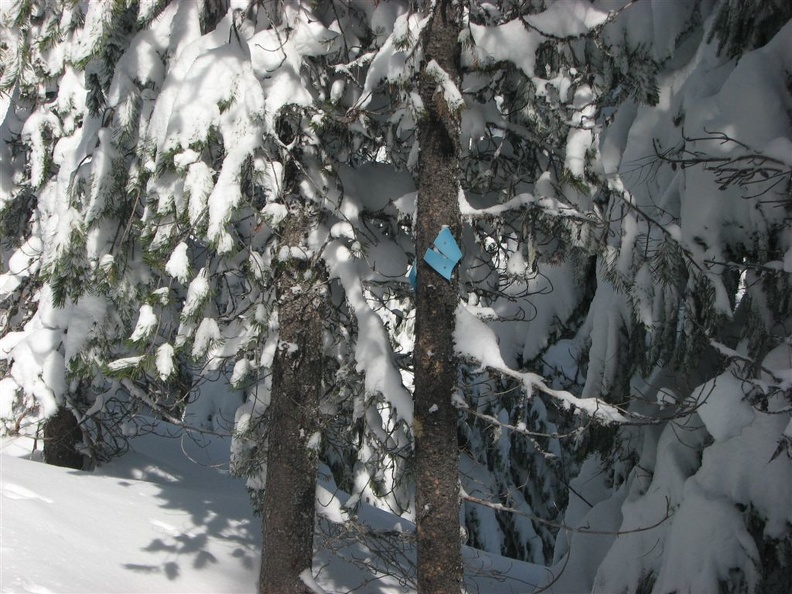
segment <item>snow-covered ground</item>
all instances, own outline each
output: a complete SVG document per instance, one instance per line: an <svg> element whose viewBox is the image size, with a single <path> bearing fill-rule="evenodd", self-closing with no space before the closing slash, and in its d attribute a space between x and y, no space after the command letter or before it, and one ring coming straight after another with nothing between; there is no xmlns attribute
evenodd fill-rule
<svg viewBox="0 0 792 594"><path fill-rule="evenodd" d="M168 437L149 435L134 439L131 452L89 473L50 466L40 462L40 452L34 452L32 439L4 439L0 459L0 543L0 592L44 593L156 592L213 593L255 592L261 543L260 523L253 513L244 483L228 473L229 442L222 438ZM346 543L337 537L320 536L313 571L319 586L328 592L402 593L412 589L395 577L367 571L349 560L372 557L371 551L360 545ZM547 575L543 568L467 549L466 554L470 592L528 592ZM359 518L374 529L411 530L411 524L379 510L362 506ZM338 501L322 486L318 493L321 502ZM158 431L166 436L174 429L162 423ZM395 555L409 565L413 559L409 550L405 556ZM332 542L340 552L333 554L326 545Z"/></svg>
<svg viewBox="0 0 792 594"><path fill-rule="evenodd" d="M189 438L166 439L149 436L133 441L134 451L92 472L80 472L39 463L30 454L30 441L5 441L0 459L2 478L2 574L0 584L4 592L253 592L258 568L259 522L254 518L244 484L228 476L227 465L211 465L229 457L221 439L201 444Z"/></svg>

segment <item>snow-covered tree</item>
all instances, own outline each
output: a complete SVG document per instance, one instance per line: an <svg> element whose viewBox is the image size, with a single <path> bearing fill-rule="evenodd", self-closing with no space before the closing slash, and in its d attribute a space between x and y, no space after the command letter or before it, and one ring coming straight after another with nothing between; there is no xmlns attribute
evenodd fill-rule
<svg viewBox="0 0 792 594"><path fill-rule="evenodd" d="M289 455L302 450L310 468L320 454L352 496L350 511L361 497L401 513L411 507L410 491L400 478L406 466L407 426L413 412L385 326L397 315L384 279L401 276L404 293L406 264L390 204L401 199L407 212L415 187L391 166L366 165L368 145L343 143L348 109L356 101L355 72L345 68L359 53L356 31L366 35L372 6L342 7L343 19L331 6L312 8L308 3L184 2L160 3L86 3L70 5L21 3L3 14L23 49L37 47L55 66L25 79L13 69L23 63L12 43L3 48L9 91L3 141L3 210L17 233L5 254L4 299L19 310L1 347L11 370L3 385L3 402L12 401L11 420L39 421L65 404L83 425L109 413L120 436L134 431L135 412L159 415L192 430L220 430L237 420L236 468L258 493L264 485L268 435ZM301 388L288 386L288 378L326 389L320 401L316 392L303 406L297 428L269 420ZM290 584L267 578L273 589L300 588L298 574L310 564L310 557L297 569L291 561L274 564ZM334 376L306 378L283 370L305 357L315 369L327 368ZM299 489L312 494L316 473L288 463L280 465L304 482ZM325 337L317 339L317 327L302 319L309 305L323 316ZM71 395L85 377L97 387L80 402ZM299 551L311 550L312 529L299 533ZM322 311L311 297L332 299L338 311ZM396 14L386 10L378 21L392 27ZM58 46L43 35L53 27L61 34ZM16 98L31 85L31 107ZM313 527L312 496L302 514ZM377 195L369 193L365 176L382 187ZM14 214L36 197L25 219ZM273 425L289 434L288 440L269 433ZM276 496L275 501L290 506L292 496Z"/></svg>
<svg viewBox="0 0 792 594"><path fill-rule="evenodd" d="M786 3L723 3L636 4L605 28L602 45L610 55L625 42L646 55L632 67L653 75L655 90L650 104L633 95L617 108L599 146L605 187L602 196L610 234L597 264L597 285L585 325L578 332L589 340L585 394L607 390L621 399L629 397L631 410L661 420L655 427L624 427L598 457L588 458L576 480L564 523L623 534L560 537L556 559L568 568L555 587L559 589L642 592L699 591L783 591L790 572L789 507L768 494L788 492L792 464L787 450L789 349L788 252L790 181L792 157L789 80L790 16ZM669 515L658 527L644 530Z"/></svg>
<svg viewBox="0 0 792 594"><path fill-rule="evenodd" d="M73 435L80 421L82 453L101 460L122 446L124 427L117 420L118 403L103 371L107 351L122 338L131 307L137 306L133 287L138 269L126 264L135 247L128 228L135 214L134 180L129 177L131 139L119 133L113 110L104 103L121 52L135 27L134 11L122 3L100 3L20 2L2 4L2 138L0 142L0 209L3 221L3 272L0 283L0 297L4 304L1 353L9 370L3 382L4 419L16 419L15 429L48 417L59 408L70 411L73 421L60 414L61 424ZM64 448L74 450L75 444L65 443ZM54 442L47 439L44 453Z"/></svg>

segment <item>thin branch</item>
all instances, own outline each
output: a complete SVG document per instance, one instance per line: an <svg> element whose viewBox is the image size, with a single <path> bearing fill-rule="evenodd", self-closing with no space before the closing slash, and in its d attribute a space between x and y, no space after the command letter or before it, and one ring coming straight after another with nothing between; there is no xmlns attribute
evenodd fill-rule
<svg viewBox="0 0 792 594"><path fill-rule="evenodd" d="M510 430L516 433L530 437L542 437L552 439L563 439L577 436L585 430L587 426L582 426L568 433L561 434L557 433L546 433L530 431L523 426L506 423L500 421L493 416L481 413L469 407L467 408L460 407L467 413L483 420L491 424L499 426ZM555 458L555 455L550 454L551 457Z"/></svg>
<svg viewBox="0 0 792 594"><path fill-rule="evenodd" d="M653 529L659 526L666 521L673 515L668 498L666 496L666 511L664 516L658 521L651 525L628 530L618 531L597 530L583 527L576 528L560 523L545 519L525 511L468 495L463 493L461 499L490 508L496 511L506 512L527 517L539 523L552 527L572 532L583 534L598 535L619 536L648 531Z"/></svg>

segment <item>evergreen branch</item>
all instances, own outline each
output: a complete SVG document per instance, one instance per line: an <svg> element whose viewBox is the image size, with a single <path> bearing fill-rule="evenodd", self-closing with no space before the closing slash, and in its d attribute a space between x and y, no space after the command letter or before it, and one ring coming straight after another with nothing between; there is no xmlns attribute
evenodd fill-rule
<svg viewBox="0 0 792 594"><path fill-rule="evenodd" d="M614 20L623 12L638 2L638 0L631 0L619 9L609 11L608 15L602 22L591 28L586 32L573 35L559 36L542 30L538 27L526 21L524 17L521 20L522 24L528 29L532 30L546 38L555 41L570 41L579 39L595 37L601 33L604 28Z"/></svg>
<svg viewBox="0 0 792 594"><path fill-rule="evenodd" d="M637 214L651 225L653 225L664 235L676 244L687 262L695 268L699 272L704 272L703 268L695 259L689 249L683 247L679 241L677 236L664 225L658 221L644 210L636 205L631 199L627 197L627 192L623 190L613 192L623 203L627 208Z"/></svg>
<svg viewBox="0 0 792 594"><path fill-rule="evenodd" d="M531 431L522 426L499 421L496 417L479 412L469 407L461 407L460 405L459 409L463 410L468 414L483 420L490 424L505 428L524 436L531 437L539 437L551 439L563 439L577 437L587 429L590 422L586 425L579 427L572 431L567 433L546 433ZM539 448L534 439L530 441L547 457L552 458L557 458L554 454L545 452Z"/></svg>
<svg viewBox="0 0 792 594"><path fill-rule="evenodd" d="M713 172L719 189L723 190L731 186L745 187L749 185L777 180L772 186L751 197L755 197L766 193L786 177L792 178L792 167L786 162L771 156L752 151L748 145L721 132L712 132L704 130L710 136L688 137L683 132L682 139L686 143L717 141L721 144L734 144L749 152L733 156L710 156L701 150L691 150L684 146L678 150L670 149L662 151L658 145L657 141L653 139L653 146L657 159L671 164L672 168L680 167L684 169L702 164L705 170Z"/></svg>
<svg viewBox="0 0 792 594"><path fill-rule="evenodd" d="M729 361L739 361L745 364L751 368L760 370L770 376L774 382L781 383L784 379L772 370L758 363L755 359L741 354L736 351L717 341L711 339L710 344L721 355Z"/></svg>
<svg viewBox="0 0 792 594"><path fill-rule="evenodd" d="M197 433L211 435L219 437L229 437L233 434L226 432L220 432L203 428L196 427L188 424L173 415L160 405L152 400L145 391L134 385L132 381L127 378L121 380L122 386L128 390L130 394L139 399L148 406L164 420L182 429Z"/></svg>
<svg viewBox="0 0 792 594"><path fill-rule="evenodd" d="M783 269L780 266L776 267L766 264L765 265L750 262L740 263L729 261L720 261L711 259L707 259L703 261L706 265L715 266L721 266L725 268L732 268L740 271L749 270L753 270L757 272L764 272L770 274L779 274L784 273Z"/></svg>
<svg viewBox="0 0 792 594"><path fill-rule="evenodd" d="M495 218L510 212L530 212L534 210L553 216L595 226L601 226L604 222L594 213L583 213L571 206L566 205L555 199L544 197L538 197L525 193L516 196L504 203L489 207L481 208L474 208L466 201L460 200L460 207L462 216L467 219L488 218Z"/></svg>
<svg viewBox="0 0 792 594"><path fill-rule="evenodd" d="M615 531L599 530L583 527L576 528L568 525L543 518L531 513L509 506L489 501L463 493L460 499L492 509L496 511L509 513L526 517L541 524L551 527L575 533L593 535L620 536L649 531L658 527L673 516L669 499L665 496L666 502L666 510L664 516L658 521L653 524L633 529Z"/></svg>
<svg viewBox="0 0 792 594"><path fill-rule="evenodd" d="M607 424L615 423L621 425L656 425L665 420L636 414L625 410L619 406L610 404L598 398L579 398L565 390L556 390L549 387L539 375L532 373L526 373L513 370L507 367L498 367L485 363L482 367L512 378L519 380L529 392L535 389L559 401L565 408L573 408L584 411L591 418ZM457 408L468 408L467 403L457 401Z"/></svg>

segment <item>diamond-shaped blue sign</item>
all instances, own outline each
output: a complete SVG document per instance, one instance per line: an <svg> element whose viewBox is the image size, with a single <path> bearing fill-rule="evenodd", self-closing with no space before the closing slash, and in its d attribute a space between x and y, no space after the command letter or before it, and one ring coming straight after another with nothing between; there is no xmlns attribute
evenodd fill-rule
<svg viewBox="0 0 792 594"><path fill-rule="evenodd" d="M446 280L450 280L453 269L462 258L462 253L448 227L444 226L434 241L434 247L427 250L424 259L433 269L443 276Z"/></svg>

